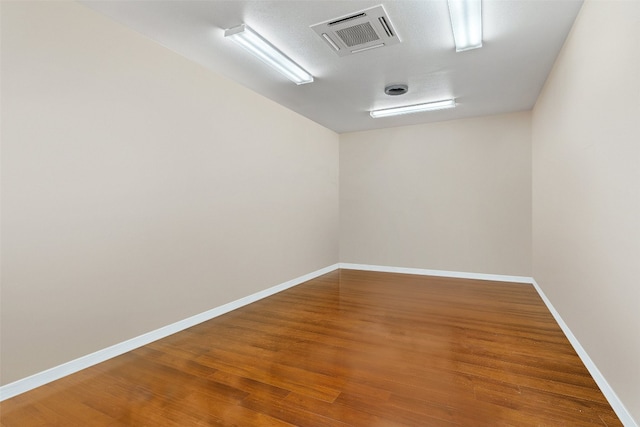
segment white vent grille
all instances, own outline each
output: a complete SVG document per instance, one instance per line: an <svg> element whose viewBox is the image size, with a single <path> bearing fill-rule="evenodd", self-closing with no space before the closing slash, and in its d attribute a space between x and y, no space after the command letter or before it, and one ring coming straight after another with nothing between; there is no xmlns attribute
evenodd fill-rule
<svg viewBox="0 0 640 427"><path fill-rule="evenodd" d="M336 31L336 33L346 46L351 47L375 41L380 40L375 31L369 22L353 26Z"/></svg>
<svg viewBox="0 0 640 427"><path fill-rule="evenodd" d="M387 15L382 5L374 7L310 26L339 56L345 56L371 49L384 47L399 43L400 40Z"/></svg>

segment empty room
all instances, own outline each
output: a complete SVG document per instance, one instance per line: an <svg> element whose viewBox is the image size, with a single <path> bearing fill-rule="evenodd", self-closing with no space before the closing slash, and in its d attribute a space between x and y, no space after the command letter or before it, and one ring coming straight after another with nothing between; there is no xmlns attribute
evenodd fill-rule
<svg viewBox="0 0 640 427"><path fill-rule="evenodd" d="M1 1L0 6L1 267L0 300L0 426L640 426L640 0L419 0L369 1L283 0Z"/></svg>

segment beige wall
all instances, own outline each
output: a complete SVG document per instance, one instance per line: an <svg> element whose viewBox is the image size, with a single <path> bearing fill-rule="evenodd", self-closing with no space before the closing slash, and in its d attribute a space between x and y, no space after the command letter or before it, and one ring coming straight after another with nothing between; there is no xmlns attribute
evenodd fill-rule
<svg viewBox="0 0 640 427"><path fill-rule="evenodd" d="M535 107L532 121L533 137L533 275L594 362L636 420L640 418L640 2L598 2L586 1Z"/></svg>
<svg viewBox="0 0 640 427"><path fill-rule="evenodd" d="M338 262L338 135L191 62L80 5L69 2L2 2L2 234L1 371L4 384Z"/></svg>
<svg viewBox="0 0 640 427"><path fill-rule="evenodd" d="M342 262L495 274L531 276L531 167L530 112L519 113L345 134L340 138L340 258Z"/></svg>

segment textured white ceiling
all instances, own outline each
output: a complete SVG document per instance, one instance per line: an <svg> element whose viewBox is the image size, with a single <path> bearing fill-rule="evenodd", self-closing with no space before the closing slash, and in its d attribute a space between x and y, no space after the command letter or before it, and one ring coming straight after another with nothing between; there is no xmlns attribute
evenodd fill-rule
<svg viewBox="0 0 640 427"><path fill-rule="evenodd" d="M126 1L91 1L82 4L102 13L192 60L241 84L337 132L345 132L431 122L525 110L532 108L560 49L582 4L582 0L483 0L483 48L456 54L446 0L346 1ZM309 27L314 24L374 6L383 4L402 42L396 45L339 58ZM249 25L315 76L314 83L297 86L223 37L224 30L242 23ZM369 110L432 101L455 96L458 105L455 109L376 119L369 117ZM410 91L405 95L392 97L384 94L384 86L393 83L407 83Z"/></svg>

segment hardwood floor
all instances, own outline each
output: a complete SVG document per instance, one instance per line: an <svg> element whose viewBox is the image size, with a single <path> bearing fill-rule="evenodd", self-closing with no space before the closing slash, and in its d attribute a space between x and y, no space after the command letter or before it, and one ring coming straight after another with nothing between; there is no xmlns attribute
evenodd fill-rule
<svg viewBox="0 0 640 427"><path fill-rule="evenodd" d="M528 285L345 270L339 270L9 400L0 404L1 426L195 426L218 425L257 426L609 426L622 425L532 286Z"/></svg>

